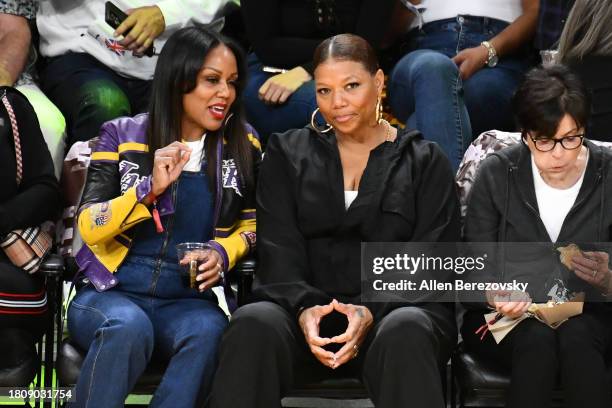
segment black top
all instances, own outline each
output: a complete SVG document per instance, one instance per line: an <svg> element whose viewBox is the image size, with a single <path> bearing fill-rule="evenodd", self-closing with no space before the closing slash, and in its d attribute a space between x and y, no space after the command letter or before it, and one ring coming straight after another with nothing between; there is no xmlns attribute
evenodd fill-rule
<svg viewBox="0 0 612 408"><path fill-rule="evenodd" d="M349 208L345 210L343 173L335 137L332 132L322 135L308 127L271 136L261 167L257 195L258 235L258 271L254 288L255 299L274 301L295 315L303 308L329 303L333 299L354 304L361 304L361 242L455 242L459 240L459 206L449 161L436 143L424 140L418 131L399 131L396 142L385 142L372 150L360 183L358 195ZM376 320L384 317L389 311L406 304L406 302L368 304Z"/></svg>
<svg viewBox="0 0 612 408"><path fill-rule="evenodd" d="M558 43L566 21L569 14L574 4L574 0L540 0L538 21L534 38L534 44L537 50L545 50L557 48Z"/></svg>
<svg viewBox="0 0 612 408"><path fill-rule="evenodd" d="M587 126L587 137L592 140L612 142L612 77L609 72L612 72L612 57L608 56L587 56L581 60L571 61L567 64L577 73L584 83L589 93L591 102L591 110Z"/></svg>
<svg viewBox="0 0 612 408"><path fill-rule="evenodd" d="M0 101L0 237L15 229L39 225L46 220L54 220L60 211L60 199L58 182L55 176L51 157L42 135L36 115L31 105L23 95L12 88L0 87L0 96L6 92L15 113L19 128L22 152L23 168L23 180L18 188L16 180L16 167L15 148L12 129L8 113Z"/></svg>
<svg viewBox="0 0 612 408"><path fill-rule="evenodd" d="M518 144L491 154L480 165L469 197L464 228L464 236L466 241L474 242L539 243L532 246L531 254L524 253L522 257L507 256L505 266L507 279L513 271L527 270L532 278L541 271L548 276L559 266L559 252L546 250L552 243L540 216L534 184L530 150L523 144ZM609 192L612 191L612 153L606 148L598 147L587 141L586 145L589 150L589 158L581 188L575 202L563 222L555 247L575 242L583 249L589 250L588 246L594 243L606 243L612 241L612 200ZM587 292L587 299L600 300L600 295L577 278L572 277L570 283ZM548 251L548 256L541 255Z"/></svg>
<svg viewBox="0 0 612 408"><path fill-rule="evenodd" d="M313 71L311 63L315 48L325 39L336 34L345 33L353 33L364 37L375 49L379 47L389 22L394 5L394 1L366 0L243 0L241 4L248 36L255 52L264 65L289 69L302 65L309 72Z"/></svg>

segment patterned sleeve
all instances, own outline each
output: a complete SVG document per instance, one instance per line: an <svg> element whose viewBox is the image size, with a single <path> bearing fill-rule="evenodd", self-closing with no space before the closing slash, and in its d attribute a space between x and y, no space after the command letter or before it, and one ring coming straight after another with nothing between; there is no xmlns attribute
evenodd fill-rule
<svg viewBox="0 0 612 408"><path fill-rule="evenodd" d="M0 13L17 15L22 16L29 20L35 19L37 8L37 1L33 0L0 0Z"/></svg>
<svg viewBox="0 0 612 408"><path fill-rule="evenodd" d="M463 219L467 211L467 201L472 186L476 177L476 173L479 165L488 155L503 148L513 145L520 142L520 133L511 133L492 130L483 133L473 141L466 151L461 162L455 178L459 194L461 209L461 215Z"/></svg>

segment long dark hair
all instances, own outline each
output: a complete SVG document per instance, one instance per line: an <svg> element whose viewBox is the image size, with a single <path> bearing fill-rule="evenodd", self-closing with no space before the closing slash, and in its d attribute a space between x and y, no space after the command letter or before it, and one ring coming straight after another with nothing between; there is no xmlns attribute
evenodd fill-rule
<svg viewBox="0 0 612 408"><path fill-rule="evenodd" d="M240 47L231 40L212 30L199 26L182 28L174 33L165 44L157 62L152 85L147 133L148 142L151 156L157 150L181 139L181 120L183 113L183 95L195 90L198 75L209 52L219 45L224 45L231 50L236 59L238 71L238 80L236 86L236 98L230 108L223 126L215 131L206 130L205 151L207 163L207 172L213 192L216 187L215 179L217 166L216 147L222 137L226 140L225 148L235 160L243 185L253 187L252 157L250 145L247 135L241 99L247 72L244 54Z"/></svg>

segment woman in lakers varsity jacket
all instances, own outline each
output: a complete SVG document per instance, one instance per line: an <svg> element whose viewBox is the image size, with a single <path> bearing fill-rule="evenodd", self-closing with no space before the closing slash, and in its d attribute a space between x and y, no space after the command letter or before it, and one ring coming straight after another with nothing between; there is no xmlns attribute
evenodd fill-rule
<svg viewBox="0 0 612 408"><path fill-rule="evenodd" d="M223 296L224 274L255 247L254 183L261 152L259 142L253 130L244 121L238 102L245 70L241 51L228 40L206 29L192 27L180 30L169 39L160 56L155 74L149 113L129 118L120 118L104 124L92 155L78 219L79 229L86 245L77 255L77 263L86 276L68 310L68 327L73 340L88 352L77 384L75 407L120 407L153 355L169 365L151 403L152 407L194 407L206 398L215 367L215 355L227 318L218 303ZM176 245L185 242L206 242L211 247L200 255L196 287L192 285L178 262Z"/></svg>

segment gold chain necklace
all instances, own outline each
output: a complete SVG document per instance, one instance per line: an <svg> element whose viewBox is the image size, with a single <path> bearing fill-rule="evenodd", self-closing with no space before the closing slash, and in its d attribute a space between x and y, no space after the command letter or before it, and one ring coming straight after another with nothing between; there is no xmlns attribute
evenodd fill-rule
<svg viewBox="0 0 612 408"><path fill-rule="evenodd" d="M390 124L387 120L383 119L381 119L381 123L385 125L386 129L386 133L384 141L387 142L392 142L392 128Z"/></svg>

